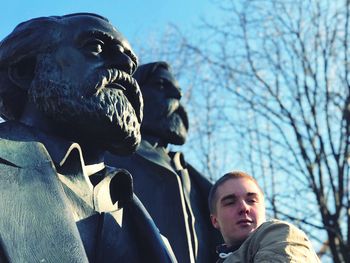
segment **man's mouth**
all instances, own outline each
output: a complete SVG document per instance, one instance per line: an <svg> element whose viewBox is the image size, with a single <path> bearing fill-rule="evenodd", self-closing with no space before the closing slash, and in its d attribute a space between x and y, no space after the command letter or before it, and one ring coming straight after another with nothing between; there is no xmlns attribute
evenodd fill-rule
<svg viewBox="0 0 350 263"><path fill-rule="evenodd" d="M176 111L176 112L180 117L181 118L186 129L187 131L189 128L189 123L187 113L182 105L180 104L177 110Z"/></svg>
<svg viewBox="0 0 350 263"><path fill-rule="evenodd" d="M109 71L109 75L107 80L107 84L103 88L109 88L121 90L124 94L130 103L133 107L137 116L139 122L140 124L142 120L143 110L143 102L140 89L135 79L125 72L114 69Z"/></svg>
<svg viewBox="0 0 350 263"><path fill-rule="evenodd" d="M241 226L245 226L250 225L253 223L253 220L249 219L242 219L238 221L237 220L236 224Z"/></svg>
<svg viewBox="0 0 350 263"><path fill-rule="evenodd" d="M126 88L121 85L117 83L110 83L108 84L104 87L110 88L123 90L124 93L126 90Z"/></svg>
<svg viewBox="0 0 350 263"><path fill-rule="evenodd" d="M178 100L171 99L168 106L168 110L167 117L169 118L171 115L176 114L180 117L187 131L189 127L189 123L187 113L184 107L180 104Z"/></svg>

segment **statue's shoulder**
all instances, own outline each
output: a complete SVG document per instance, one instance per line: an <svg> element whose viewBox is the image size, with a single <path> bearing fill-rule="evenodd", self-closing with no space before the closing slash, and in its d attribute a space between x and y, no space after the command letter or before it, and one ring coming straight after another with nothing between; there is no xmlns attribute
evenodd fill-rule
<svg viewBox="0 0 350 263"><path fill-rule="evenodd" d="M201 190L201 191L204 195L204 198L207 199L207 197L213 184L210 180L201 173L189 163L187 163L187 167L190 177L191 181L195 183Z"/></svg>
<svg viewBox="0 0 350 263"><path fill-rule="evenodd" d="M17 122L5 122L0 124L0 147L1 151L0 156L1 163L12 164L19 167L34 165L44 162L51 162L51 159L45 147L37 138L35 129L33 129Z"/></svg>

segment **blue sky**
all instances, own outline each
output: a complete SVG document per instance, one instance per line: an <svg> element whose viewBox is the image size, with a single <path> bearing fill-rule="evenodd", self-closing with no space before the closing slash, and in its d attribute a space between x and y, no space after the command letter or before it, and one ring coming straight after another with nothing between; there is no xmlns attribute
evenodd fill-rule
<svg viewBox="0 0 350 263"><path fill-rule="evenodd" d="M2 39L13 30L14 27L19 23L34 17L53 15L60 15L77 12L92 12L97 13L106 17L123 33L132 44L133 40L141 36L146 38L150 34L154 34L154 32L162 32L169 23L176 24L181 30L188 31L198 25L199 17L205 15L210 17L213 13L213 6L210 0L132 0L70 0L49 1L39 0L7 0L2 3L0 35L0 39Z"/></svg>

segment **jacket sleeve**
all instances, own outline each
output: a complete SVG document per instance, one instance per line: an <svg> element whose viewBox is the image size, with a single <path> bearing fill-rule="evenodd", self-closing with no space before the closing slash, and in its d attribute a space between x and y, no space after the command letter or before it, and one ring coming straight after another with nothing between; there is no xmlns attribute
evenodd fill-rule
<svg viewBox="0 0 350 263"><path fill-rule="evenodd" d="M17 142L0 139L0 209L1 213L0 220L0 262L39 262L43 261L52 262L88 262L75 222L66 204L63 189L57 177L55 169L47 152L42 144L34 142Z"/></svg>
<svg viewBox="0 0 350 263"><path fill-rule="evenodd" d="M266 223L257 231L252 239L252 247L255 252L253 255L253 262L277 262L306 262L313 263L320 262L312 246L305 233L291 224L281 221L272 221Z"/></svg>

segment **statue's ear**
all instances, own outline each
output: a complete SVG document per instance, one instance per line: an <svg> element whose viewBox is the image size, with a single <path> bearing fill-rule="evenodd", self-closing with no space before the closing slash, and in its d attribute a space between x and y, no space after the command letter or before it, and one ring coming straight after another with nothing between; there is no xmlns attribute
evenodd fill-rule
<svg viewBox="0 0 350 263"><path fill-rule="evenodd" d="M33 57L27 57L22 59L14 64L9 66L8 70L8 74L11 81L21 88L21 89L26 90L30 87L30 84L34 77L35 71L36 59Z"/></svg>

